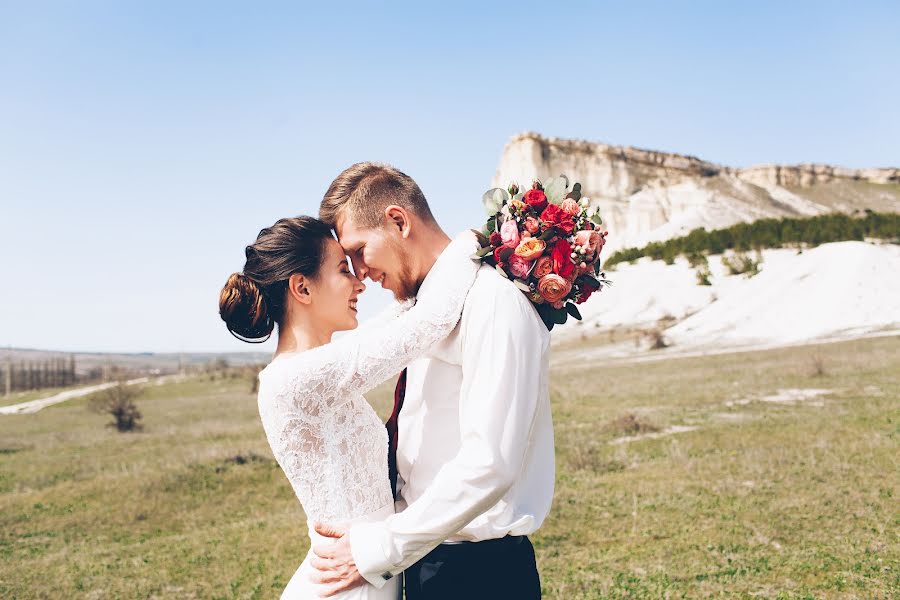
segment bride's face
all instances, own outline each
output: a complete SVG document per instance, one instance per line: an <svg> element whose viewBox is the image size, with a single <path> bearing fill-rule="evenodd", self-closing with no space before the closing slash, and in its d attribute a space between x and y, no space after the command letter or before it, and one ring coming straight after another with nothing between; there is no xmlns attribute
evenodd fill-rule
<svg viewBox="0 0 900 600"><path fill-rule="evenodd" d="M357 327L357 297L365 290L365 286L352 272L346 256L337 240L330 238L325 242L326 246L322 263L315 279L309 282L313 294L311 305L316 321L335 331L349 330Z"/></svg>

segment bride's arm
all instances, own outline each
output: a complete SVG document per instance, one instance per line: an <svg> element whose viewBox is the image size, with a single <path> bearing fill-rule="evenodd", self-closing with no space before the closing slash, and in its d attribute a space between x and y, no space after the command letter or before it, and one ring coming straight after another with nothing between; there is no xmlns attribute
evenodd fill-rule
<svg viewBox="0 0 900 600"><path fill-rule="evenodd" d="M475 278L479 265L469 257L477 250L477 242L468 231L455 239L439 257L428 276L427 289L421 291L414 306L393 319L383 320L362 329L355 335L342 337L327 345L310 352L303 368L307 382L311 380L318 382L316 393L330 405L340 404L350 392L363 393L377 386L452 332L460 318L466 296Z"/></svg>
<svg viewBox="0 0 900 600"><path fill-rule="evenodd" d="M356 339L361 335L381 327L387 326L401 316L413 306L415 302L413 299L398 301L394 301L375 315L361 322L356 329L340 333L339 340Z"/></svg>

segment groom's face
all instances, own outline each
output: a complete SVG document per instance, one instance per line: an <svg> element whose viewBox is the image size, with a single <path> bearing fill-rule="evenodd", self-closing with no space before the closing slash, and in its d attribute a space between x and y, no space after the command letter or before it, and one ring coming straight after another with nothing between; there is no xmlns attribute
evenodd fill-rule
<svg viewBox="0 0 900 600"><path fill-rule="evenodd" d="M418 288L418 283L413 276L402 238L395 234L392 227L366 227L355 224L351 215L345 213L338 218L335 227L341 246L350 259L357 277L362 281L367 277L374 282L391 291L397 299L401 300L415 296Z"/></svg>

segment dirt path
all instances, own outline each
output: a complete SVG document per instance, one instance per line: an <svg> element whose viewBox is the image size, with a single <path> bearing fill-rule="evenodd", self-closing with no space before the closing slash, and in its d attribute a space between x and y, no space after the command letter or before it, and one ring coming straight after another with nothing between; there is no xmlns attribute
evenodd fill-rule
<svg viewBox="0 0 900 600"><path fill-rule="evenodd" d="M75 398L80 397L115 386L117 382L110 382L99 384L62 392L43 398L8 406L0 407L0 415L19 414L28 414L37 412L46 407L66 401ZM132 385L146 383L150 380L146 377L126 381L126 385Z"/></svg>

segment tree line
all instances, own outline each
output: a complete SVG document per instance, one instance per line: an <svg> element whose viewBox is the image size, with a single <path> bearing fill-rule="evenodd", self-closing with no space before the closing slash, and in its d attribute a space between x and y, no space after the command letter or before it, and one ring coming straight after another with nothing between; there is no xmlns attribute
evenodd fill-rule
<svg viewBox="0 0 900 600"><path fill-rule="evenodd" d="M803 218L762 219L749 223L741 223L725 228L708 231L704 228L693 229L688 235L660 242L652 242L641 248L625 248L612 253L603 265L607 268L621 262L629 262L648 256L656 260L663 260L671 264L677 256L691 257L721 254L728 250L743 252L754 249L792 247L812 247L831 242L871 239L885 240L895 243L900 242L900 213L882 213L866 210L862 216L835 213Z"/></svg>
<svg viewBox="0 0 900 600"><path fill-rule="evenodd" d="M76 374L76 366L74 354L67 357L55 357L44 360L34 361L20 361L14 362L10 359L7 360L4 370L5 388L6 393L44 388L63 387L71 385L77 382L79 378Z"/></svg>

